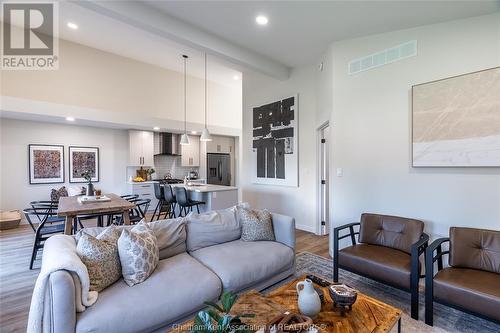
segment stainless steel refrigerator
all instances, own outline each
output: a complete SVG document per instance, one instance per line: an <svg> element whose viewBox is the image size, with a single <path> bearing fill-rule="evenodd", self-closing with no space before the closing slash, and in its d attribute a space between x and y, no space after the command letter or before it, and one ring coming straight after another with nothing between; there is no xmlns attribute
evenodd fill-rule
<svg viewBox="0 0 500 333"><path fill-rule="evenodd" d="M209 184L230 186L231 182L230 156L229 154L213 153L207 153L207 183Z"/></svg>

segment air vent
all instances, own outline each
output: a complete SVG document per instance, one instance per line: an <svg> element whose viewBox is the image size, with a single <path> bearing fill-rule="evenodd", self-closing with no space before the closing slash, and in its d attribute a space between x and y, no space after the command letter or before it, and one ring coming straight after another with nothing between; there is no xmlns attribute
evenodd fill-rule
<svg viewBox="0 0 500 333"><path fill-rule="evenodd" d="M354 74L385 65L401 60L412 57L417 55L417 41L413 40L384 50L367 56L355 59L349 62L348 67L348 74L350 75Z"/></svg>

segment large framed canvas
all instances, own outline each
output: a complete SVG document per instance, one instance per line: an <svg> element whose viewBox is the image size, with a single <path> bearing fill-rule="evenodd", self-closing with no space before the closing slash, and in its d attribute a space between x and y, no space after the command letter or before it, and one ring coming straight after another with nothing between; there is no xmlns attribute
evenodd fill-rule
<svg viewBox="0 0 500 333"><path fill-rule="evenodd" d="M289 186L298 186L298 94L253 107L252 150L253 182L257 184L263 184Z"/></svg>
<svg viewBox="0 0 500 333"><path fill-rule="evenodd" d="M43 184L64 183L64 147L60 145L28 144L29 162L29 184Z"/></svg>
<svg viewBox="0 0 500 333"><path fill-rule="evenodd" d="M85 171L90 170L92 175L92 182L99 182L99 148L95 147L87 147L69 146L69 167L70 183L82 183L86 182L84 178L80 175Z"/></svg>
<svg viewBox="0 0 500 333"><path fill-rule="evenodd" d="M413 86L412 91L412 158L414 167L500 167L500 67L489 69Z"/></svg>

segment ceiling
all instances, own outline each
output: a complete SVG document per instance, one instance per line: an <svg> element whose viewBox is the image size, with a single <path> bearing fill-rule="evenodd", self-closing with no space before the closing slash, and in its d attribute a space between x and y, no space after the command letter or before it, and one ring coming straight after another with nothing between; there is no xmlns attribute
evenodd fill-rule
<svg viewBox="0 0 500 333"><path fill-rule="evenodd" d="M59 37L63 39L81 44L140 61L183 73L183 54L188 55L188 75L204 78L204 67L203 52L198 49L149 33L120 21L87 9L70 2L60 2L59 9ZM209 55L207 61L207 76L210 81L217 82L226 86L237 87L241 86L241 72L238 67L217 57ZM78 24L78 30L73 30L66 26L69 21Z"/></svg>
<svg viewBox="0 0 500 333"><path fill-rule="evenodd" d="M330 43L341 40L436 23L492 13L500 10L500 1L409 1L404 1L142 1L147 5L234 44L250 50L288 66L293 67L313 63L326 49ZM260 14L269 17L269 24L263 27L255 25L255 17Z"/></svg>

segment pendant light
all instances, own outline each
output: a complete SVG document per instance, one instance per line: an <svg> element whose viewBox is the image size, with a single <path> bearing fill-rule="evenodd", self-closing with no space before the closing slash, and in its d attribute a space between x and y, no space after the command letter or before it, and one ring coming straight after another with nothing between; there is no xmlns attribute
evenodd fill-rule
<svg viewBox="0 0 500 333"><path fill-rule="evenodd" d="M212 141L211 135L210 134L207 128L207 55L205 51L204 56L204 67L205 71L204 86L204 99L205 97L204 104L205 118L204 127L200 139L200 141Z"/></svg>
<svg viewBox="0 0 500 333"><path fill-rule="evenodd" d="M182 134L180 142L180 145L188 145L190 144L188 135L187 134L187 60L188 56L187 55L183 55L184 61L184 134Z"/></svg>

